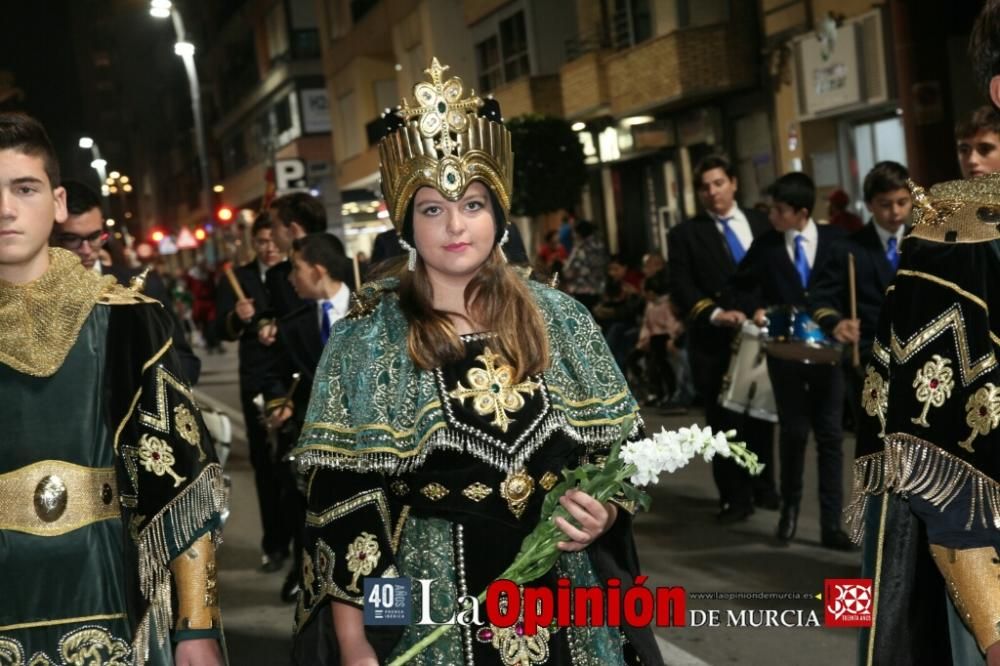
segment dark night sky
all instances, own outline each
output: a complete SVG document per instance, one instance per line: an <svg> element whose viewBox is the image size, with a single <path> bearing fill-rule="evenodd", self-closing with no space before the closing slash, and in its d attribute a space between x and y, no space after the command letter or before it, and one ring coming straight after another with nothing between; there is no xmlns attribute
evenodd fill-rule
<svg viewBox="0 0 1000 666"><path fill-rule="evenodd" d="M4 11L4 37L0 42L0 70L12 71L15 78L15 85L26 93L21 108L39 119L46 127L62 161L70 166L68 160L83 152L77 147L77 140L83 132L84 120L73 110L80 107L80 91L70 35L68 3L50 0L34 0L18 4L16 11Z"/></svg>

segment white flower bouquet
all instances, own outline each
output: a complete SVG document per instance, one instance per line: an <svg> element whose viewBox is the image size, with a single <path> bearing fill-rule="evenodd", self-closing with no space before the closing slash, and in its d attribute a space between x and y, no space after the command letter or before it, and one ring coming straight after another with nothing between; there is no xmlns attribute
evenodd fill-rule
<svg viewBox="0 0 1000 666"><path fill-rule="evenodd" d="M575 521L559 503L559 498L568 490L575 487L602 502L618 497L635 503L647 511L652 500L640 487L657 483L660 473L671 473L685 466L698 455L708 462L717 455L730 458L756 476L763 468L756 455L747 449L745 443L732 441L736 431L713 433L710 428L694 425L674 431L662 430L651 437L626 443L626 434L632 431L634 420L630 419L622 425L623 437L613 446L604 465L586 464L571 470L563 470L563 480L549 491L544 500L538 525L524 540L514 562L497 578L521 584L537 579L547 573L555 564L562 552L556 545L567 538L552 520L559 515L575 525ZM455 625L441 625L392 662L389 666L402 666ZM486 590L479 595L479 602L485 601Z"/></svg>

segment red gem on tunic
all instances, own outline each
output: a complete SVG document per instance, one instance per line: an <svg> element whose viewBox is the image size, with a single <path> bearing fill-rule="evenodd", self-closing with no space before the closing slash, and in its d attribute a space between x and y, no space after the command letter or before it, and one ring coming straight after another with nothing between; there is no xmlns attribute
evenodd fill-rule
<svg viewBox="0 0 1000 666"><path fill-rule="evenodd" d="M931 389L936 389L939 384L939 380L934 379L930 381L929 385Z"/></svg>
<svg viewBox="0 0 1000 666"><path fill-rule="evenodd" d="M980 408L979 412L981 416L983 416L987 415L987 409L984 407L980 407Z"/></svg>
<svg viewBox="0 0 1000 666"><path fill-rule="evenodd" d="M523 623L519 622L515 625L515 631L516 635L521 636L525 635L524 634L524 627Z"/></svg>
<svg viewBox="0 0 1000 666"><path fill-rule="evenodd" d="M366 557L367 556L363 553L361 553L358 555L358 559L360 560L364 560Z"/></svg>
<svg viewBox="0 0 1000 666"><path fill-rule="evenodd" d="M156 452L153 452L152 455L153 460L159 460L160 458L160 454Z"/></svg>
<svg viewBox="0 0 1000 666"><path fill-rule="evenodd" d="M493 637L493 631L488 628L482 628L477 633L477 638L482 641L491 641Z"/></svg>

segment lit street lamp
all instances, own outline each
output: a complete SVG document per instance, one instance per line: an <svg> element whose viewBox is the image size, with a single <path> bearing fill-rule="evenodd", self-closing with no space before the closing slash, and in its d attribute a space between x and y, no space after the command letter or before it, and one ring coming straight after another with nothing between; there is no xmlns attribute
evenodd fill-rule
<svg viewBox="0 0 1000 666"><path fill-rule="evenodd" d="M104 197L109 196L109 191L105 181L107 180L106 165L106 161L101 156L97 143L90 137L80 137L78 144L81 149L90 150L92 158L90 165L98 174L101 184L101 192Z"/></svg>
<svg viewBox="0 0 1000 666"><path fill-rule="evenodd" d="M183 61L189 84L193 117L195 125L195 137L202 182L201 193L201 203L207 217L210 213L211 207L210 181L201 105L199 82L194 60L195 46L187 40L181 15L169 0L150 0L150 15L160 19L171 18L174 28L177 41L174 46L174 51Z"/></svg>

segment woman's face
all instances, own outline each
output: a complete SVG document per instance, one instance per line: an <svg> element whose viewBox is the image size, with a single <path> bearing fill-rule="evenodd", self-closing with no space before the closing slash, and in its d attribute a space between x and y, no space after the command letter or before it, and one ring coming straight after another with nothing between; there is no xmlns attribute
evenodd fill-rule
<svg viewBox="0 0 1000 666"><path fill-rule="evenodd" d="M417 191L414 198L413 217L413 229L415 246L431 277L471 278L485 261L492 250L495 238L495 224L488 190L480 181L472 181L458 202L449 201L433 187L423 187Z"/></svg>

